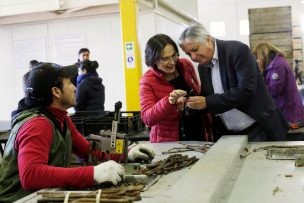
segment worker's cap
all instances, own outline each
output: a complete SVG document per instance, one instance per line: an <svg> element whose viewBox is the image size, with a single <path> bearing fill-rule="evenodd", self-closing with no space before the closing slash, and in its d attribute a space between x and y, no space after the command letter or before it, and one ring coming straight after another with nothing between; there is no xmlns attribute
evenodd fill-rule
<svg viewBox="0 0 304 203"><path fill-rule="evenodd" d="M76 65L64 66L66 67L53 63L40 63L36 65L35 65L31 71L30 72L27 80L25 85L28 96L42 99L47 96L51 94L51 89L54 87L60 87L60 78L73 78L77 73L77 67Z"/></svg>

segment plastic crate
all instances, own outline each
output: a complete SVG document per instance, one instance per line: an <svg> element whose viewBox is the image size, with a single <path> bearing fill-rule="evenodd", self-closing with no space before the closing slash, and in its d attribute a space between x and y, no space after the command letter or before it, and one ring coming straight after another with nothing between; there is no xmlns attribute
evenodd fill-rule
<svg viewBox="0 0 304 203"><path fill-rule="evenodd" d="M117 128L118 133L127 134L131 134L139 131L144 129L144 125L141 119L140 112L141 111L126 111L124 112L120 112L120 120L118 124L118 130ZM86 119L85 126L85 135L94 134L99 134L101 129L102 130L112 130L112 122L114 118L114 112L109 112L109 114L104 116L96 116Z"/></svg>
<svg viewBox="0 0 304 203"><path fill-rule="evenodd" d="M79 111L74 114L75 115L70 116L71 119L76 128L82 135L87 136L86 131L86 121L89 119L96 117L100 117L108 115L110 113L107 111Z"/></svg>
<svg viewBox="0 0 304 203"><path fill-rule="evenodd" d="M70 116L73 123L78 131L83 135L84 135L85 131L85 122L84 118L80 117L72 116Z"/></svg>

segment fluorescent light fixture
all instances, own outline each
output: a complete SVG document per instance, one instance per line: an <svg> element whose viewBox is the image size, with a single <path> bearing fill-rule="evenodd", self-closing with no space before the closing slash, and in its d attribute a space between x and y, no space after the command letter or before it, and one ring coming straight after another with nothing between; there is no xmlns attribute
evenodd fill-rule
<svg viewBox="0 0 304 203"><path fill-rule="evenodd" d="M210 22L210 32L212 36L217 37L225 36L226 35L225 30L225 22L223 21L219 21L215 22Z"/></svg>

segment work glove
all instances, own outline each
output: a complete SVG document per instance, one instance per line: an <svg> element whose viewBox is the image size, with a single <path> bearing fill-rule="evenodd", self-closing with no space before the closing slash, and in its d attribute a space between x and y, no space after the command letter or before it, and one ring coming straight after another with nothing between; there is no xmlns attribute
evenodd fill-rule
<svg viewBox="0 0 304 203"><path fill-rule="evenodd" d="M147 146L143 144L139 144L131 148L131 149L128 154L128 160L132 162L138 162L142 161L149 162L155 157L155 153L154 150Z"/></svg>
<svg viewBox="0 0 304 203"><path fill-rule="evenodd" d="M102 163L96 166L94 166L94 179L98 184L106 182L110 182L114 184L115 185L123 179L124 175L124 167L112 160L109 160L109 161Z"/></svg>
<svg viewBox="0 0 304 203"><path fill-rule="evenodd" d="M172 91L169 95L169 98L168 99L170 104L175 104L179 98L183 96L185 97L187 94L187 92L183 90L176 90Z"/></svg>

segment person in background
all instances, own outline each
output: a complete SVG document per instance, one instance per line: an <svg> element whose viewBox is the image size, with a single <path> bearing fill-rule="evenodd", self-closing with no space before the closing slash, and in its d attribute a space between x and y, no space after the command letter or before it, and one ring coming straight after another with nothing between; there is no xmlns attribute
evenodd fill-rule
<svg viewBox="0 0 304 203"><path fill-rule="evenodd" d="M77 63L74 64L77 65L77 68L79 64L84 61L89 60L90 60L90 50L87 48L81 48L80 50L79 48L78 55ZM72 78L72 83L75 84L73 85L77 87L77 79L78 75L76 73L75 77Z"/></svg>
<svg viewBox="0 0 304 203"><path fill-rule="evenodd" d="M275 105L267 90L255 58L247 45L237 41L224 41L213 38L201 24L197 24L186 28L182 33L179 40L179 45L186 54L191 57L192 61L199 63L198 68L201 81L201 96L197 96L189 97L185 105L193 109L204 110L212 114L212 121L214 141L216 141L223 135L248 135L249 141L272 141L285 140L288 129L288 124L279 110Z"/></svg>
<svg viewBox="0 0 304 203"><path fill-rule="evenodd" d="M77 88L76 93L76 102L75 111L103 111L104 109L105 95L105 88L103 84L102 83L102 78L98 77L98 74L96 70L98 68L98 64L97 61L94 61L86 60L79 63L78 66Z"/></svg>
<svg viewBox="0 0 304 203"><path fill-rule="evenodd" d="M35 66L39 64L40 63L36 60L30 60L29 63L29 71L25 73L23 77L23 81L24 87L25 87L27 79L29 75L30 70L32 70Z"/></svg>
<svg viewBox="0 0 304 203"><path fill-rule="evenodd" d="M146 44L145 53L145 59L146 65L150 67L144 74L140 81L140 97L141 115L143 122L151 128L150 135L150 142L163 142L183 140L207 140L206 136L204 122L204 118L201 114L194 111L186 115L186 113L183 106L179 105L183 99L187 97L180 98L172 96L178 92L184 96L188 93L195 95L200 95L200 90L199 83L194 70L192 63L188 60L184 58L179 58L179 54L177 45L169 36L162 34L157 34L150 38Z"/></svg>
<svg viewBox="0 0 304 203"><path fill-rule="evenodd" d="M71 155L72 152L86 161L92 152L90 149L90 144L76 129L71 120L67 115L66 109L75 105L75 87L71 82L71 78L76 74L74 66L64 67L50 63L42 63L30 72L26 88L27 92L24 109L14 116L12 120L12 128L9 139L6 145L2 161L0 167L0 203L12 202L40 189L47 188L70 188L79 189L91 187L96 183L111 182L115 185L122 180L124 173L124 168L119 164L112 160L104 162L96 166L89 166L69 168ZM128 157L130 161L134 161L140 158L144 160L154 159L154 151L145 145L140 144L130 149L128 153ZM107 154L99 153L101 159L107 160ZM93 153L98 156L98 151ZM111 158L115 158L114 154Z"/></svg>
<svg viewBox="0 0 304 203"><path fill-rule="evenodd" d="M26 95L26 83L30 72L35 66L39 64L40 63L36 60L31 60L29 63L29 71L26 72L23 76L22 80L23 84L23 89L25 97ZM24 105L25 107L25 100L24 98L20 100L19 100L18 104L18 108L16 110L12 111L11 116L12 117L19 112L20 108L21 110Z"/></svg>
<svg viewBox="0 0 304 203"><path fill-rule="evenodd" d="M36 60L30 60L29 64L29 68L32 69L33 69L34 66L40 63Z"/></svg>
<svg viewBox="0 0 304 203"><path fill-rule="evenodd" d="M90 50L87 48L81 48L78 53L78 62L81 62L86 60L90 60Z"/></svg>
<svg viewBox="0 0 304 203"><path fill-rule="evenodd" d="M291 68L288 62L285 58L285 54L279 49L273 45L269 43L262 43L257 45L253 52L257 60L268 90L270 94L274 100L277 106L283 114L285 118L289 123L290 127L295 128L297 127L297 123L302 123L304 120L304 108L302 104L301 98L297 87L295 78Z"/></svg>
<svg viewBox="0 0 304 203"><path fill-rule="evenodd" d="M294 68L295 76L295 77L296 82L299 78L299 83L297 84L301 85L303 84L302 73L303 72L299 70L299 60L297 59L294 60L295 64Z"/></svg>

